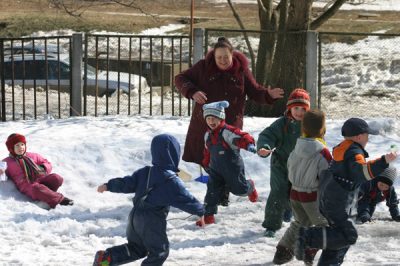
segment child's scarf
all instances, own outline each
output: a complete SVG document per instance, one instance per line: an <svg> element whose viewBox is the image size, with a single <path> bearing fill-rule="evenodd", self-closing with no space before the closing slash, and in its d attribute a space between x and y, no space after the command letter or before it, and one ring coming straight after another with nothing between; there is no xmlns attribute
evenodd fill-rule
<svg viewBox="0 0 400 266"><path fill-rule="evenodd" d="M313 139L323 144L325 148L326 146L327 148L327 144L326 141L322 138L318 138L319 137L315 138L310 138ZM308 136L303 133L302 136L304 138L309 138Z"/></svg>
<svg viewBox="0 0 400 266"><path fill-rule="evenodd" d="M14 157L24 172L25 177L27 181L31 183L35 180L38 175L42 175L46 172L41 168L30 158L24 155L20 155L22 156L18 156Z"/></svg>

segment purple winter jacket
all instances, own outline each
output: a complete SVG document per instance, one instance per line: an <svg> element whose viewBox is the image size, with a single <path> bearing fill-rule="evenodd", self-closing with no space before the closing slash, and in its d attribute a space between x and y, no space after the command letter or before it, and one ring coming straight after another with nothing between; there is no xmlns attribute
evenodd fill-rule
<svg viewBox="0 0 400 266"><path fill-rule="evenodd" d="M215 63L214 54L214 50L211 50L206 57L198 62L190 68L175 76L175 84L178 91L186 98L192 99L193 94L197 91L202 91L206 94L208 103L225 100L229 101L229 107L225 110L226 116L226 123L238 128L242 130L243 124L243 119L246 97L260 104L272 104L274 101L270 96L266 88L256 82L248 66L248 61L244 54L237 51L233 51L233 63L231 68L227 70L220 70ZM184 149L183 160L196 163L201 164L203 155L204 143L204 135L207 130L207 126L203 116L202 105L195 103L188 130Z"/></svg>

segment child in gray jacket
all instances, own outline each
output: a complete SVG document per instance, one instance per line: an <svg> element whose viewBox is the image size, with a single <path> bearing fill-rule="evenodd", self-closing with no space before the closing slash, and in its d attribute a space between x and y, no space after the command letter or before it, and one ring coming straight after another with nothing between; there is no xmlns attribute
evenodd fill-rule
<svg viewBox="0 0 400 266"><path fill-rule="evenodd" d="M302 123L302 137L298 139L295 147L288 159L288 177L292 185L290 193L290 200L294 218L284 235L277 245L277 250L273 259L273 263L278 265L286 263L293 259L294 255L294 247L300 226L327 225L326 219L322 216L318 210L317 194L319 182L319 177L322 171L327 169L332 157L323 139L325 132L325 115L322 111L316 110L309 110L304 116ZM305 265L312 265L314 257L317 251L316 249L310 249L306 251L306 255L304 259Z"/></svg>

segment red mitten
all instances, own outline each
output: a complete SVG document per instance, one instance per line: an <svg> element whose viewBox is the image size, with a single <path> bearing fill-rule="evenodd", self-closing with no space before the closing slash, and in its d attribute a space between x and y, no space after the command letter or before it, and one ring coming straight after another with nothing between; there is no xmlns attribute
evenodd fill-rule
<svg viewBox="0 0 400 266"><path fill-rule="evenodd" d="M204 216L201 217L196 221L196 225L200 227L204 227L205 225Z"/></svg>

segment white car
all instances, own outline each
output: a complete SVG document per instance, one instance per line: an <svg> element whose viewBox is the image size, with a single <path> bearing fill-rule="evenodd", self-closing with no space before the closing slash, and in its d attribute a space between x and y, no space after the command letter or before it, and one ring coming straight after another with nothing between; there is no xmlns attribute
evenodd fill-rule
<svg viewBox="0 0 400 266"><path fill-rule="evenodd" d="M47 87L56 91L59 87L62 92L70 92L70 68L68 55L64 54L60 54L60 60L59 62L56 55L48 55L46 61L46 56L42 54L28 54L23 57L21 55L9 56L5 56L4 64L5 76L5 80L6 84L23 86L26 88L33 88L36 81L36 87ZM96 75L96 70L88 64L87 71L87 86L86 95L97 96L112 95L119 88L123 93L128 93L129 89L136 94L139 88L141 82L141 89L144 93L149 90L146 79L137 75L123 72L119 72L119 83L118 80L118 72L108 71L108 83L107 80L107 72L98 70Z"/></svg>
<svg viewBox="0 0 400 266"><path fill-rule="evenodd" d="M35 43L35 46L33 46L32 42L28 42L30 43L25 43L23 46L19 43L13 43L12 47L10 44L6 44L4 48L4 54L7 55L11 55L11 54L15 55L22 54L24 53L25 55L34 53L37 54L45 54L46 50L48 55L57 55L58 53L62 54L63 53L67 53L67 51L62 47L55 44L47 44L46 46L42 43Z"/></svg>

